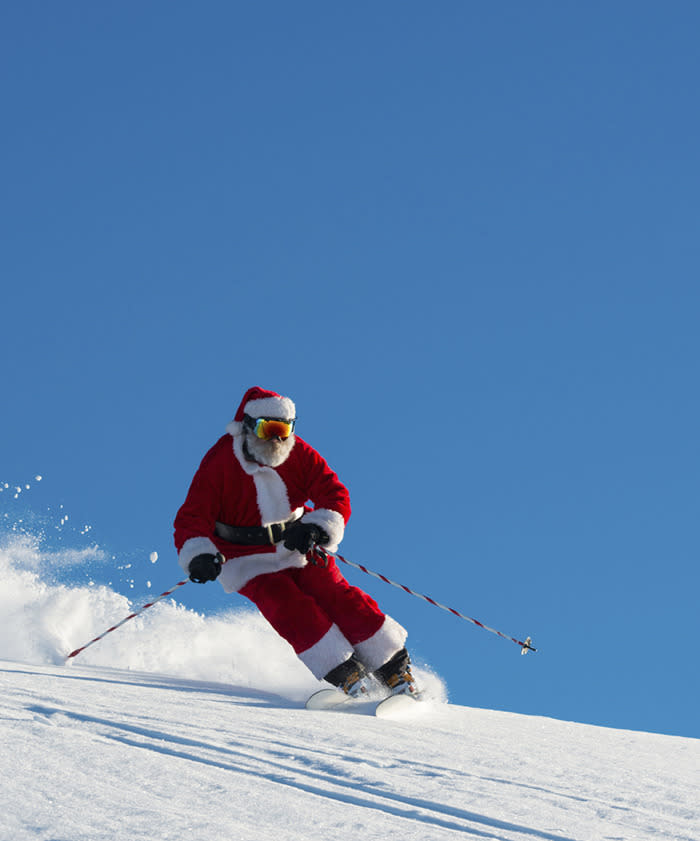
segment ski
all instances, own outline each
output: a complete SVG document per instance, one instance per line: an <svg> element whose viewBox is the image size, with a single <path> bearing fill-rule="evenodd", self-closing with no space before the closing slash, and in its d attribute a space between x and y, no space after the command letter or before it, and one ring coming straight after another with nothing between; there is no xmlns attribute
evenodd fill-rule
<svg viewBox="0 0 700 841"><path fill-rule="evenodd" d="M421 700L420 695L414 695L405 693L390 696L380 701L376 706L374 712L375 716L381 718L390 718L394 719L410 717L418 711Z"/></svg>
<svg viewBox="0 0 700 841"><path fill-rule="evenodd" d="M305 707L309 710L331 710L354 703L356 700L337 689L324 688L311 695L306 702Z"/></svg>
<svg viewBox="0 0 700 841"><path fill-rule="evenodd" d="M349 696L336 689L322 689L311 695L305 705L306 709L316 711L339 711L372 714L380 718L400 718L409 717L416 712L421 699L419 695L399 694L389 696L378 701L370 699L357 699Z"/></svg>

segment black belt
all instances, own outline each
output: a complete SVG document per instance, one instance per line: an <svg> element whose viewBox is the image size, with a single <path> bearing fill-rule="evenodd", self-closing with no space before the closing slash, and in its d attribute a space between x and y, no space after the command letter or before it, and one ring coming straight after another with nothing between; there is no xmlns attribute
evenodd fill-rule
<svg viewBox="0 0 700 841"><path fill-rule="evenodd" d="M279 543L282 539L288 526L297 520L298 516L293 516L288 520L281 523L274 523L268 526L260 526L242 527L225 524L217 521L215 528L216 535L233 544L246 545L273 545Z"/></svg>

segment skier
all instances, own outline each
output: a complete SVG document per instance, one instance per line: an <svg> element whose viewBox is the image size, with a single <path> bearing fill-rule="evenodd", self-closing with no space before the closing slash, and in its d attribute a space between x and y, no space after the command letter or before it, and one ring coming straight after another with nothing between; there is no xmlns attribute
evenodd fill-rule
<svg viewBox="0 0 700 841"><path fill-rule="evenodd" d="M418 694L405 644L407 632L398 622L382 612L372 597L346 581L331 556L324 567L312 550L317 544L331 553L336 552L351 511L348 491L318 452L295 434L296 411L292 399L255 386L247 391L225 433L207 453L193 479L185 501L176 515L174 536L180 565L194 582L202 583L219 578L225 592L239 592L253 602L275 630L286 640L317 679L324 679L355 699L367 692L373 677L392 694Z"/></svg>

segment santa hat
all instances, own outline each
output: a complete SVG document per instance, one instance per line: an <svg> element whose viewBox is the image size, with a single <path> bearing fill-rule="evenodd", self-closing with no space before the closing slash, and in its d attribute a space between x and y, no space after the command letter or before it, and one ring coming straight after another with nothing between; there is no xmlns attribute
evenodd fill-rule
<svg viewBox="0 0 700 841"><path fill-rule="evenodd" d="M255 386L247 390L232 421L226 427L227 431L234 436L241 433L243 420L245 415L255 418L262 417L278 418L290 420L295 418L296 412L295 405L291 399L280 395L275 392Z"/></svg>

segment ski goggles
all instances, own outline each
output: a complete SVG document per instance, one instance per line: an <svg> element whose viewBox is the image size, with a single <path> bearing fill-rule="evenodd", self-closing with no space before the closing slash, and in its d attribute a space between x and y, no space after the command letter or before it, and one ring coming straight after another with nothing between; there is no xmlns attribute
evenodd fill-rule
<svg viewBox="0 0 700 841"><path fill-rule="evenodd" d="M285 420L273 418L266 418L251 418L249 424L250 428L257 437L263 440L269 440L273 438L287 439L293 433L295 425L296 419L289 420Z"/></svg>

